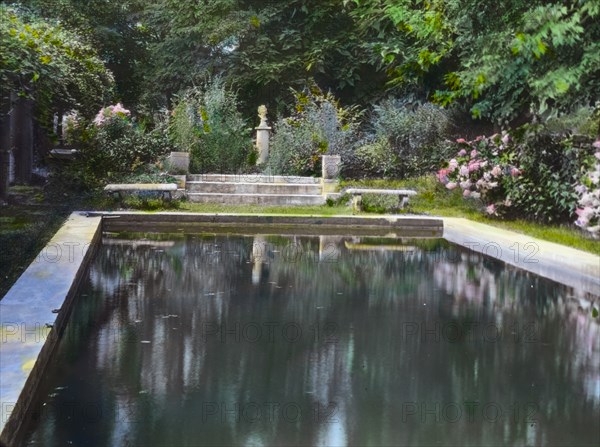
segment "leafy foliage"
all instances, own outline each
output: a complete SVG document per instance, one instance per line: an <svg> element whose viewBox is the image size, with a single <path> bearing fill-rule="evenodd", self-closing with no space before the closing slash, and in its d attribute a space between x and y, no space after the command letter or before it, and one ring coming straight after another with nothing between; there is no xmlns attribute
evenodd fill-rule
<svg viewBox="0 0 600 447"><path fill-rule="evenodd" d="M600 60L600 23L598 19L600 7L596 0L540 1L507 0L500 2L481 2L474 0L435 0L431 1L391 0L354 0L355 7L353 14L361 24L363 36L376 35L368 43L391 77L391 85L413 86L442 105L457 103L469 107L473 115L502 123L524 118L528 113L545 114L566 111L583 104L591 104L598 99Z"/></svg>
<svg viewBox="0 0 600 447"><path fill-rule="evenodd" d="M179 150L191 152L190 168L192 172L199 173L211 172L234 173L244 170L247 164L247 160L252 150L252 142L250 136L250 130L238 110L237 95L226 88L222 80L217 79L205 84L203 89L191 89L182 96L173 111L170 132L173 141Z"/></svg>
<svg viewBox="0 0 600 447"><path fill-rule="evenodd" d="M421 104L414 104L402 100L388 99L373 107L373 111L370 122L370 132L366 139L366 143L357 149L355 162L359 165L353 170L371 176L400 177L417 176L435 171L440 162L448 155L446 141L452 128L452 121L448 113L437 106L429 103Z"/></svg>
<svg viewBox="0 0 600 447"><path fill-rule="evenodd" d="M314 85L312 89L301 92L294 92L295 100L295 111L290 117L279 119L274 126L274 133L271 143L269 166L275 174L306 175L320 175L321 163L321 154L340 155L345 159L350 156L357 137L358 120L361 114L356 107L352 108L342 108L331 93L324 94Z"/></svg>
<svg viewBox="0 0 600 447"><path fill-rule="evenodd" d="M49 127L52 108L69 109L73 107L88 111L97 109L110 94L113 83L113 77L97 54L93 47L87 44L76 34L63 28L59 25L46 22L17 9L0 5L0 48L0 82L2 94L2 102L7 101L7 96L12 92L35 99L39 118Z"/></svg>
<svg viewBox="0 0 600 447"><path fill-rule="evenodd" d="M136 106L142 92L142 82L145 64L150 61L148 47L153 38L152 32L142 19L142 12L152 3L139 0L122 0L117 2L97 0L22 0L21 3L40 17L51 18L61 23L63 27L77 33L85 44L95 49L98 55L115 77L114 93L117 99L127 104Z"/></svg>

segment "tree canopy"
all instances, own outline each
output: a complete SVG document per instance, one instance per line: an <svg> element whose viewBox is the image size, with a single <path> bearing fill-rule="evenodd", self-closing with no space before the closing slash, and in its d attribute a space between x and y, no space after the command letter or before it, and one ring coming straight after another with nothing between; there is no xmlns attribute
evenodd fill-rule
<svg viewBox="0 0 600 447"><path fill-rule="evenodd" d="M505 123L529 113L538 114L568 110L574 106L592 103L598 99L600 76L600 3L596 0L539 1L507 0L492 2L479 2L475 0L433 0L429 1L393 0L352 0L345 3L353 5L352 15L360 22L363 37L376 36L365 44L381 55L381 62L390 77L388 87L409 86L423 89L426 96L445 106L455 103L468 107L475 117Z"/></svg>
<svg viewBox="0 0 600 447"><path fill-rule="evenodd" d="M15 93L19 96L35 99L38 112L42 116L54 107L65 109L77 107L91 112L101 105L109 94L114 81L112 73L108 70L92 46L84 42L79 35L57 23L47 22L18 9L0 6L0 48L0 80L2 87L2 102L8 102L10 93Z"/></svg>
<svg viewBox="0 0 600 447"><path fill-rule="evenodd" d="M597 102L600 79L600 3L596 0L500 0L492 3L473 0L294 0L275 2L268 0L175 0L139 1L24 0L19 3L46 20L60 20L60 33L75 32L81 37L81 45L96 48L98 55L115 77L117 98L133 108L153 109L171 104L177 94L217 74L235 88L249 111L264 102L280 109L293 103L289 88L302 88L315 81L322 89L331 91L345 103L369 104L387 94L410 95L446 106L458 107L485 121L502 124L565 111Z"/></svg>

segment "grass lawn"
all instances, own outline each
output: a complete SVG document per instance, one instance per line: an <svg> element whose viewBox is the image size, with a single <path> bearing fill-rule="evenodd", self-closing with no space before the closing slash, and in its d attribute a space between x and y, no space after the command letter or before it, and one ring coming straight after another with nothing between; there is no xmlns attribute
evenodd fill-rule
<svg viewBox="0 0 600 447"><path fill-rule="evenodd" d="M345 205L327 206L291 206L287 207L267 206L243 205L200 204L196 203L182 202L177 211L186 211L200 213L229 213L252 214L275 214L298 215L338 216L339 215L352 215L352 211L351 207Z"/></svg>

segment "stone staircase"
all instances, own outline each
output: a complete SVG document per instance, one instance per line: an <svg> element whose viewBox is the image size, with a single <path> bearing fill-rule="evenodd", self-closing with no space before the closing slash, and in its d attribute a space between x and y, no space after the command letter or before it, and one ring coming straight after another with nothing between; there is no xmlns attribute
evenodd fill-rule
<svg viewBox="0 0 600 447"><path fill-rule="evenodd" d="M278 176L259 174L234 175L216 174L197 174L187 176L185 189L188 200L195 203L248 204L282 206L309 205L323 205L326 201L320 178L287 176Z"/></svg>

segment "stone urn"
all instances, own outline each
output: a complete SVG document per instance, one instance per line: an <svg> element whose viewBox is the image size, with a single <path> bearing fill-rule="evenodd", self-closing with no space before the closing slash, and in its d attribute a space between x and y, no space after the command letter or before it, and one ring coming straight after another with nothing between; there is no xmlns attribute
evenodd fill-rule
<svg viewBox="0 0 600 447"><path fill-rule="evenodd" d="M167 159L169 164L169 170L173 173L183 173L187 174L189 172L190 156L189 152L176 151L172 151Z"/></svg>

